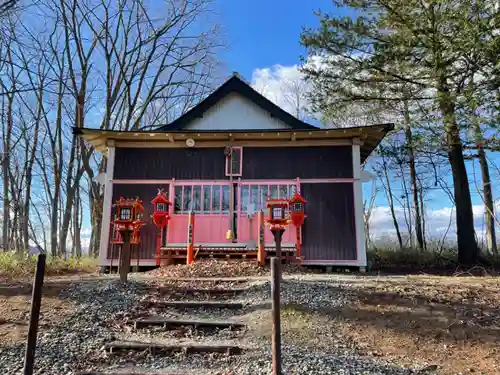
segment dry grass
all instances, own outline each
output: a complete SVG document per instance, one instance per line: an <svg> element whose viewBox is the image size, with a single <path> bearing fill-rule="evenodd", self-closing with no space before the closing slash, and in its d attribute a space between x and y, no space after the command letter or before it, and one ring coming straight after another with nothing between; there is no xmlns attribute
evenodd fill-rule
<svg viewBox="0 0 500 375"><path fill-rule="evenodd" d="M11 252L0 253L0 281L24 280L28 280L32 278L36 267L37 260L37 256L29 256L25 254L19 254ZM45 274L48 276L69 275L95 272L97 268L97 259L88 257L78 258L70 258L67 260L60 258L47 257L46 270Z"/></svg>
<svg viewBox="0 0 500 375"><path fill-rule="evenodd" d="M301 345L325 348L342 347L356 348L361 354L383 358L397 365L404 366L422 363L439 365L439 374L452 374L473 372L487 374L500 374L500 348L496 345L500 339L500 297L499 290L500 280L493 278L437 278L413 277L407 279L379 282L370 281L353 289L357 302L341 308L325 308L320 311L311 311L305 306L285 306L282 313L283 341L292 340ZM266 322L261 321L254 329L255 334L269 335L268 329L270 316L266 316Z"/></svg>

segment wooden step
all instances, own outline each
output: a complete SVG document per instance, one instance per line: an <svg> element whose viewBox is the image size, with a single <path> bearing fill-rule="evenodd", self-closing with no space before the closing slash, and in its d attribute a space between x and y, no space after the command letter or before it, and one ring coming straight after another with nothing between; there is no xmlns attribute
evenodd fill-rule
<svg viewBox="0 0 500 375"><path fill-rule="evenodd" d="M115 354L123 352L131 352L136 351L141 352L148 351L153 355L168 355L172 353L177 353L179 352L187 354L215 353L219 353L231 355L237 355L242 353L243 349L240 347L234 345L224 344L213 344L211 345L194 343L190 344L182 343L184 344L175 344L167 345L156 343L152 343L129 341L114 341L116 342L109 343L105 345L105 349L111 354Z"/></svg>
<svg viewBox="0 0 500 375"><path fill-rule="evenodd" d="M156 317L154 318L149 318L139 319L134 322L135 329L140 329L149 327L156 326L162 327L166 329L174 329L180 327L191 327L195 329L209 329L213 330L218 329L241 329L245 327L243 323L224 321L198 320L175 320L167 319L160 317Z"/></svg>
<svg viewBox="0 0 500 375"><path fill-rule="evenodd" d="M203 308L206 309L243 309L243 303L236 302L214 301L150 301L149 307L166 308L189 309Z"/></svg>
<svg viewBox="0 0 500 375"><path fill-rule="evenodd" d="M170 373L172 372L164 373L156 372L152 373L150 372L146 373L142 372L143 373L135 372L122 372L118 373L108 372L83 372L85 373L79 372L81 373L77 373L77 375L183 375L185 374L177 373Z"/></svg>
<svg viewBox="0 0 500 375"><path fill-rule="evenodd" d="M198 288L178 288L174 289L166 287L163 287L159 289L160 294L171 294L175 296L184 296L203 295L226 296L235 296L247 292L250 288L235 288L231 289L215 288L204 288L206 289Z"/></svg>

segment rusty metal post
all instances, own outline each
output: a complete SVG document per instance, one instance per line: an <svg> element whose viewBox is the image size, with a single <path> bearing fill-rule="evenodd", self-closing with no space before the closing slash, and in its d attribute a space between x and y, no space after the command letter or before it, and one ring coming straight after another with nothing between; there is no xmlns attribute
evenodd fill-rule
<svg viewBox="0 0 500 375"><path fill-rule="evenodd" d="M32 375L33 373L34 362L38 328L42 295L42 292L46 261L46 254L40 253L38 257L34 280L32 295L30 320L25 354L24 367L24 375Z"/></svg>
<svg viewBox="0 0 500 375"><path fill-rule="evenodd" d="M131 258L130 240L132 231L129 229L120 230L122 235L123 241L123 245L122 243L121 247L119 266L120 282L125 283L127 282L128 274L130 270L130 256Z"/></svg>
<svg viewBox="0 0 500 375"><path fill-rule="evenodd" d="M281 262L279 258L275 257L271 259L271 274L272 278L271 282L272 304L272 315L273 319L272 336L272 375L282 375L281 350L281 335L280 312L280 291L281 269Z"/></svg>

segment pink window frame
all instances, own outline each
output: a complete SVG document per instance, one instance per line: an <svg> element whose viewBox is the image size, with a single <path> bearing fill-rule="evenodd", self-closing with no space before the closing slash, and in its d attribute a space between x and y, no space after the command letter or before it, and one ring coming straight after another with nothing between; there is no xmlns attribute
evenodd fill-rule
<svg viewBox="0 0 500 375"><path fill-rule="evenodd" d="M175 184L172 184L172 191L173 201L172 210L171 214L176 215L186 215L189 213L184 210L184 195L185 187L191 187L191 202L193 201L194 195L194 187L199 185L201 189L200 194L200 210L195 212L196 214L201 215L211 215L209 216L227 215L228 213L222 210L223 201L223 197L224 187L226 186L229 188L228 182L224 180L220 181L192 181L186 182L182 181L176 181ZM219 212L213 212L213 186L220 186L219 197L220 206L219 208ZM204 211L204 186L210 186L210 209L208 213ZM181 201L182 207L181 212L175 212L175 190L177 187L181 188Z"/></svg>
<svg viewBox="0 0 500 375"><path fill-rule="evenodd" d="M296 191L300 193L300 185L299 178L295 180L275 180L277 181L269 180L246 180L240 181L238 185L239 189L238 194L238 204L237 211L238 215L245 214L242 210L242 190L243 186L249 186L248 195L247 207L249 207L251 200L251 191L250 186L258 186L258 204L260 201L260 186L267 186L267 197L270 198L270 186L278 186L278 197L280 198L279 190L279 186L286 185L287 187L287 194L290 195L290 188L295 187ZM257 210L261 209L266 213L266 207L260 207L257 205Z"/></svg>
<svg viewBox="0 0 500 375"><path fill-rule="evenodd" d="M240 152L240 158L239 173L233 173L232 176L235 177L241 177L242 175L242 171L243 151L243 147L239 146L231 148L234 150L238 149ZM231 167L229 161L229 156L226 156L225 167L225 176L230 176L231 174Z"/></svg>

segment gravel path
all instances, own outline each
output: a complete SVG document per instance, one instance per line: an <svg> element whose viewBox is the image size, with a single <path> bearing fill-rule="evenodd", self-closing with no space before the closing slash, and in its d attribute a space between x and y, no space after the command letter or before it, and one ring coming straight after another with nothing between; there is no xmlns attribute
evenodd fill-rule
<svg viewBox="0 0 500 375"><path fill-rule="evenodd" d="M144 311L145 289L152 282L136 280L123 287L114 280L101 279L71 284L59 297L74 300L78 305L75 313L64 318L57 327L40 331L36 356L36 374L59 375L70 375L83 370L87 371L99 369L132 369L154 373L171 373L187 375L193 373L226 375L271 374L270 340L268 335L255 335L252 327L243 332L223 331L206 335L200 332L184 333L186 339L207 343L225 341L237 342L242 346L250 349L243 355L230 357L218 355L199 356L195 355L186 358L182 355L163 357L140 355L107 356L102 349L104 344L115 339L131 339L143 341L169 341L179 339L177 331L159 333L156 329L138 330L125 329L123 323L128 317L151 312ZM302 346L288 341L283 347L283 374L414 374L418 370L397 368L381 360L360 357L347 343L333 346L327 351ZM306 306L312 311L326 307L337 307L349 304L353 296L342 282L303 282L296 280L287 280L282 283L282 303L288 305ZM241 311L196 311L181 312L166 310L153 312L171 318L199 318L219 320L229 318L250 323L269 313L270 286L268 281L260 279L249 283L250 291L227 300L246 304ZM21 374L25 345L13 345L0 348L0 375ZM269 328L266 320L261 324ZM111 320L119 323L107 324Z"/></svg>

